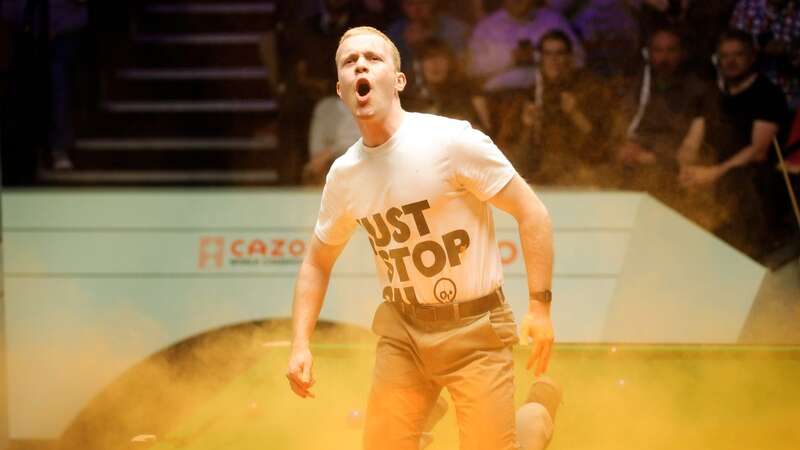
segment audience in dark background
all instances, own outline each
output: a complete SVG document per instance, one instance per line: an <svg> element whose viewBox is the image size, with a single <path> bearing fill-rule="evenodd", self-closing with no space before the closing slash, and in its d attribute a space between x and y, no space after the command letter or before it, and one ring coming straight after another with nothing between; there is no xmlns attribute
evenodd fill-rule
<svg viewBox="0 0 800 450"><path fill-rule="evenodd" d="M386 32L398 48L406 75L410 78L418 76L419 66L418 54L420 48L425 42L435 38L445 42L459 58L463 56L469 35L469 27L465 23L437 10L437 0L400 0L404 16L388 26Z"/></svg>
<svg viewBox="0 0 800 450"><path fill-rule="evenodd" d="M404 107L408 110L437 114L453 118L469 121L479 128L486 130L490 128L489 115L486 105L486 100L479 92L474 92L470 84L464 77L461 71L459 61L450 46L442 40L433 38L420 45L418 51L419 75L414 78L415 82L408 85L402 95Z"/></svg>
<svg viewBox="0 0 800 450"><path fill-rule="evenodd" d="M535 85L524 94L512 96L513 100L505 109L497 139L501 148L505 149L519 171L537 183L557 183L563 181L575 182L580 173L606 159L606 138L604 134L608 127L606 109L608 101L604 88L588 74L577 68L570 37L559 30L553 30L541 36L537 50L539 63L535 75Z"/></svg>
<svg viewBox="0 0 800 450"><path fill-rule="evenodd" d="M584 58L583 50L568 21L556 11L543 6L539 0L504 0L503 7L488 15L476 24L470 42L470 55L469 73L485 92L530 88L533 84L535 68L534 49L542 35L553 29L560 29L570 37L577 60L581 66Z"/></svg>
<svg viewBox="0 0 800 450"><path fill-rule="evenodd" d="M778 175L772 142L783 144L788 132L788 121L800 102L800 5L794 0L308 0L279 3L269 67L280 65L280 71L269 75L278 102L277 139L283 159L292 161L293 172L282 183L321 183L332 160L357 139L358 131L333 94L337 75L332 58L342 33L351 26L370 25L385 31L399 47L409 84L402 95L405 108L464 119L491 135L524 175L534 183L644 190L753 255L764 251L789 228L786 191ZM48 147L54 168L69 169L74 163L69 156L74 138L71 80L85 22L85 6L74 0L49 0L52 7L47 51L52 100ZM4 18L17 7L17 21L7 21L13 30L21 30L26 0L3 0ZM14 60L15 46L7 59ZM13 81L13 67L6 78Z"/></svg>
<svg viewBox="0 0 800 450"><path fill-rule="evenodd" d="M305 164L302 174L302 183L308 185L322 185L333 160L344 153L361 135L354 118L337 96L330 96L322 99L315 106L311 120L308 144L309 162Z"/></svg>
<svg viewBox="0 0 800 450"><path fill-rule="evenodd" d="M627 186L634 188L655 190L674 183L664 180L664 175L674 180L678 173L678 165L692 140L692 131L698 127L703 116L710 85L702 81L686 68L685 44L681 35L675 28L665 27L653 31L642 54L642 68L631 82L620 106L617 130L623 137L616 156L622 164L629 168Z"/></svg>
<svg viewBox="0 0 800 450"><path fill-rule="evenodd" d="M572 23L586 50L586 67L594 73L608 78L623 75L630 65L636 58L640 45L638 34L639 26L633 11L628 5L626 0L588 0L572 19Z"/></svg>
<svg viewBox="0 0 800 450"><path fill-rule="evenodd" d="M312 111L317 102L335 92L335 86L337 75L332 56L320 57L320 55L334 55L338 44L338 39L347 29L356 25L352 4L352 0L325 0L322 11L305 18L287 24L280 40L279 48L286 68L282 77L285 82L284 89L280 97L279 116L279 137L282 147L294 149L302 149L306 148ZM297 167L305 163L305 152L292 151L286 156L298 160ZM296 183L300 174L296 173L293 178Z"/></svg>
<svg viewBox="0 0 800 450"><path fill-rule="evenodd" d="M712 151L710 164L685 166L681 173L681 183L688 188L714 189L717 195L716 201L725 208L728 214L717 231L726 239L751 254L756 254L769 245L768 230L777 231L781 228L781 219L788 211L789 199L781 185L782 180L775 168L776 160L772 151L773 142L786 127L789 118L787 105L781 90L756 70L757 51L749 35L738 30L722 34L717 51L717 61L720 78L718 97L706 120L706 142Z"/></svg>
<svg viewBox="0 0 800 450"><path fill-rule="evenodd" d="M782 89L793 109L800 106L800 2L792 0L739 0L736 5L730 20L730 27L747 32L756 44L761 55L759 70Z"/></svg>
<svg viewBox="0 0 800 450"><path fill-rule="evenodd" d="M73 0L49 0L50 41L50 78L51 114L50 151L53 169L66 170L74 167L68 153L75 143L75 114L76 74L79 68L82 47L86 38L84 32L88 24L88 9L86 3Z"/></svg>

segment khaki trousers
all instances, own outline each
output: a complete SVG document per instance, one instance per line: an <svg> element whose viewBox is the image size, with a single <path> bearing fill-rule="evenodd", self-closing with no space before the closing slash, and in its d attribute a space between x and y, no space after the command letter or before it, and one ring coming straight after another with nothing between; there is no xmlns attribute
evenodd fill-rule
<svg viewBox="0 0 800 450"><path fill-rule="evenodd" d="M442 388L446 388L450 393L456 412L461 450L507 450L518 449L515 424L512 346L518 341L513 315L508 305L504 304L484 314L443 322L424 322L404 316L391 305L384 302L376 310L372 326L373 331L380 336L377 346L373 383L367 407L363 445L364 450L418 450L421 432Z"/></svg>

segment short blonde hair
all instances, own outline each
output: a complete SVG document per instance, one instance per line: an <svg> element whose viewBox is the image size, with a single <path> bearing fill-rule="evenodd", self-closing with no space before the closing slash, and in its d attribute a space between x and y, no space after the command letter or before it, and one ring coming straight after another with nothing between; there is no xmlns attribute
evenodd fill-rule
<svg viewBox="0 0 800 450"><path fill-rule="evenodd" d="M398 72L401 71L401 60L399 51L396 46L387 35L374 27L366 26L360 26L358 27L350 28L340 37L339 46L347 39L354 36L368 34L376 35L383 39L388 45L390 49L392 59ZM338 56L338 47L335 58Z"/></svg>

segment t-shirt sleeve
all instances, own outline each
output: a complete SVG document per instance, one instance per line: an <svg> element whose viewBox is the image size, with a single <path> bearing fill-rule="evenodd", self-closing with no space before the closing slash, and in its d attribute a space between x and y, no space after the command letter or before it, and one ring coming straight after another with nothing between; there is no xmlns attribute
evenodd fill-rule
<svg viewBox="0 0 800 450"><path fill-rule="evenodd" d="M456 131L452 139L450 157L454 177L456 181L480 200L485 201L497 194L512 178L517 172L506 157L490 138L483 133L471 127L468 122L463 122L463 126Z"/></svg>
<svg viewBox="0 0 800 450"><path fill-rule="evenodd" d="M780 126L785 124L788 114L787 102L782 90L773 84L764 80L761 91L758 96L758 101L753 102L752 107L754 119L762 121L774 123Z"/></svg>
<svg viewBox="0 0 800 450"><path fill-rule="evenodd" d="M342 179L336 176L333 167L326 177L326 183L323 190L319 213L314 230L316 236L323 242L330 245L340 245L346 243L352 235L357 225L356 220L349 214L342 189L344 187Z"/></svg>

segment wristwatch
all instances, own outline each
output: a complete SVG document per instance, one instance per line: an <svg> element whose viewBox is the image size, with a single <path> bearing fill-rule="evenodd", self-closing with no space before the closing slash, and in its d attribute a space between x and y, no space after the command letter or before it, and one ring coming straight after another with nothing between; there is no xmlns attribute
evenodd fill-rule
<svg viewBox="0 0 800 450"><path fill-rule="evenodd" d="M552 300L552 294L551 290L546 290L542 291L534 292L530 294L530 300L540 302L546 304L550 304Z"/></svg>

